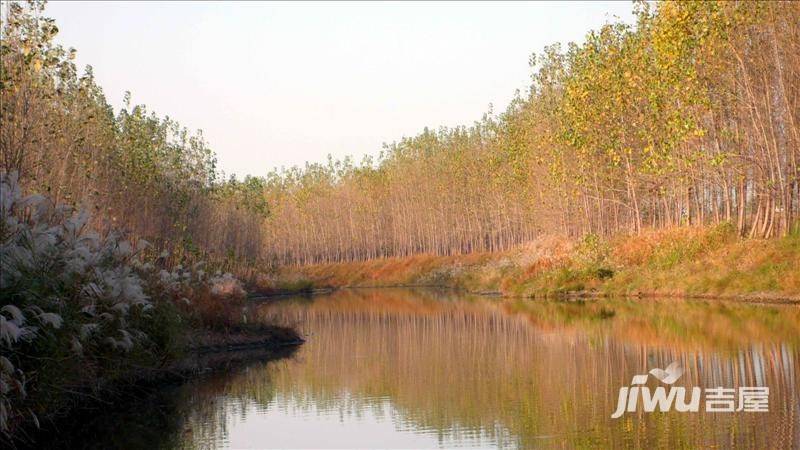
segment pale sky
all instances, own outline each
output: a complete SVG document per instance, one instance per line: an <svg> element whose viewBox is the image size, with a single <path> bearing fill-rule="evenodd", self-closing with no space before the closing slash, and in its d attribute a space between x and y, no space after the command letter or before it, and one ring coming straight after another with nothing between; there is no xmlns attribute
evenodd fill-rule
<svg viewBox="0 0 800 450"><path fill-rule="evenodd" d="M382 144L419 133L425 127L468 125L479 119L492 103L496 113L504 110L516 90L526 91L530 80L529 55L554 42L582 41L587 32L616 17L633 23L631 2L497 3L386 3L55 2L46 7L46 15L54 17L59 28L58 42L78 49L77 65L90 64L110 103L118 110L125 91L131 91L133 104L144 104L161 116L168 115L190 129L202 129L225 173L262 175L274 167L300 165L350 154L359 160L365 154L377 155Z"/></svg>

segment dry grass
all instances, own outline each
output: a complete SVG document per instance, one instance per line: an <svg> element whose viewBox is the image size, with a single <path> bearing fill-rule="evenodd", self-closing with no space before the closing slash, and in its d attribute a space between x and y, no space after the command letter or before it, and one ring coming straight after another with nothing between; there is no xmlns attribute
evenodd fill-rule
<svg viewBox="0 0 800 450"><path fill-rule="evenodd" d="M729 225L712 227L682 227L664 230L649 230L637 236L619 236L605 241L590 236L581 241L571 241L563 237L546 236L507 252L448 256L419 255L403 258L391 258L349 263L286 267L281 270L272 284L318 287L422 285L450 286L473 291L499 291L507 295L540 296L579 291L591 291L612 295L643 294L678 296L703 296L777 298L798 298L800 290L800 234L769 240L739 239Z"/></svg>
<svg viewBox="0 0 800 450"><path fill-rule="evenodd" d="M609 292L629 292L634 291L673 294L677 295L760 296L796 297L800 292L800 236L794 235L772 240L759 240L741 239L725 228L718 227L706 229L677 229L638 239L627 239L623 245L615 246L615 261L621 269L619 275L610 280L605 287Z"/></svg>

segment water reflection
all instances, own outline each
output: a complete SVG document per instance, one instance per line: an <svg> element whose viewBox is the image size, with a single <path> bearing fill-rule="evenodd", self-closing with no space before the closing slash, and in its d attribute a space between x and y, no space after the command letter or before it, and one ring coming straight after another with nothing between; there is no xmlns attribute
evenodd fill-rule
<svg viewBox="0 0 800 450"><path fill-rule="evenodd" d="M670 300L614 300L580 303L498 300L427 291L391 290L348 290L310 300L289 300L260 306L260 316L299 326L310 339L294 358L265 365L225 379L211 392L198 392L198 397L218 399L203 415L196 410L188 421L196 432L186 445L281 447L609 447L740 446L779 448L799 445L797 360L800 341L800 308ZM770 413L728 414L694 413L636 413L611 420L619 387L630 384L631 376L664 366L679 360L687 371L681 380L684 386L770 386Z"/></svg>
<svg viewBox="0 0 800 450"><path fill-rule="evenodd" d="M262 318L297 325L309 339L292 358L251 365L244 370L211 376L182 387L175 411L182 420L178 438L165 440L163 446L189 448L256 448L443 447L492 448L727 447L784 448L800 446L800 380L796 369L800 354L800 308L673 300L605 300L585 303L541 302L470 297L446 292L377 289L341 291L312 299L292 299L261 304L256 311ZM687 371L677 384L689 387L769 386L770 393L769 413L634 413L612 420L619 388L630 383L633 375L664 366L678 360Z"/></svg>

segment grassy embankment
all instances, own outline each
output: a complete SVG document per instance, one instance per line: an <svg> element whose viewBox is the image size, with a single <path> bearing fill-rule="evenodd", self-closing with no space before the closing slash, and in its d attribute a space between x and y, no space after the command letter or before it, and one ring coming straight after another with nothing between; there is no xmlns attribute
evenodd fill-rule
<svg viewBox="0 0 800 450"><path fill-rule="evenodd" d="M508 252L445 256L423 255L356 262L287 267L282 269L272 278L261 282L261 290L274 292L299 291L328 287L366 287L416 285L446 286L476 292L528 297L551 297L567 295L606 295L710 297L771 301L800 301L800 232L796 231L785 238L766 240L739 238L729 225L709 228L684 227L657 231L649 231L637 236L620 236L605 240L590 235L579 241L555 237L545 237Z"/></svg>

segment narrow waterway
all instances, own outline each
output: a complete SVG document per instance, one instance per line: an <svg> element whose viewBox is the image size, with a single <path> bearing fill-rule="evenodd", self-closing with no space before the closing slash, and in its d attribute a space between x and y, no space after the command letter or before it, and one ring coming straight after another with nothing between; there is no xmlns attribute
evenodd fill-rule
<svg viewBox="0 0 800 450"><path fill-rule="evenodd" d="M708 301L615 299L583 302L550 302L489 298L429 290L391 289L346 290L312 298L290 298L258 304L253 313L263 319L297 326L308 340L293 356L273 361L256 361L237 368L204 376L121 411L105 414L97 426L87 423L75 445L100 448L447 448L627 447L636 448L719 447L783 448L800 447L800 307L753 305ZM702 388L699 411L644 412L641 397L634 411L613 419L621 387L631 387L632 377L678 362L684 373L669 385L651 375L644 386L655 392L657 387L686 388L687 400L694 387ZM735 412L707 412L708 388L729 388ZM742 387L765 387L770 390L745 391ZM741 392L752 393L745 403Z"/></svg>

